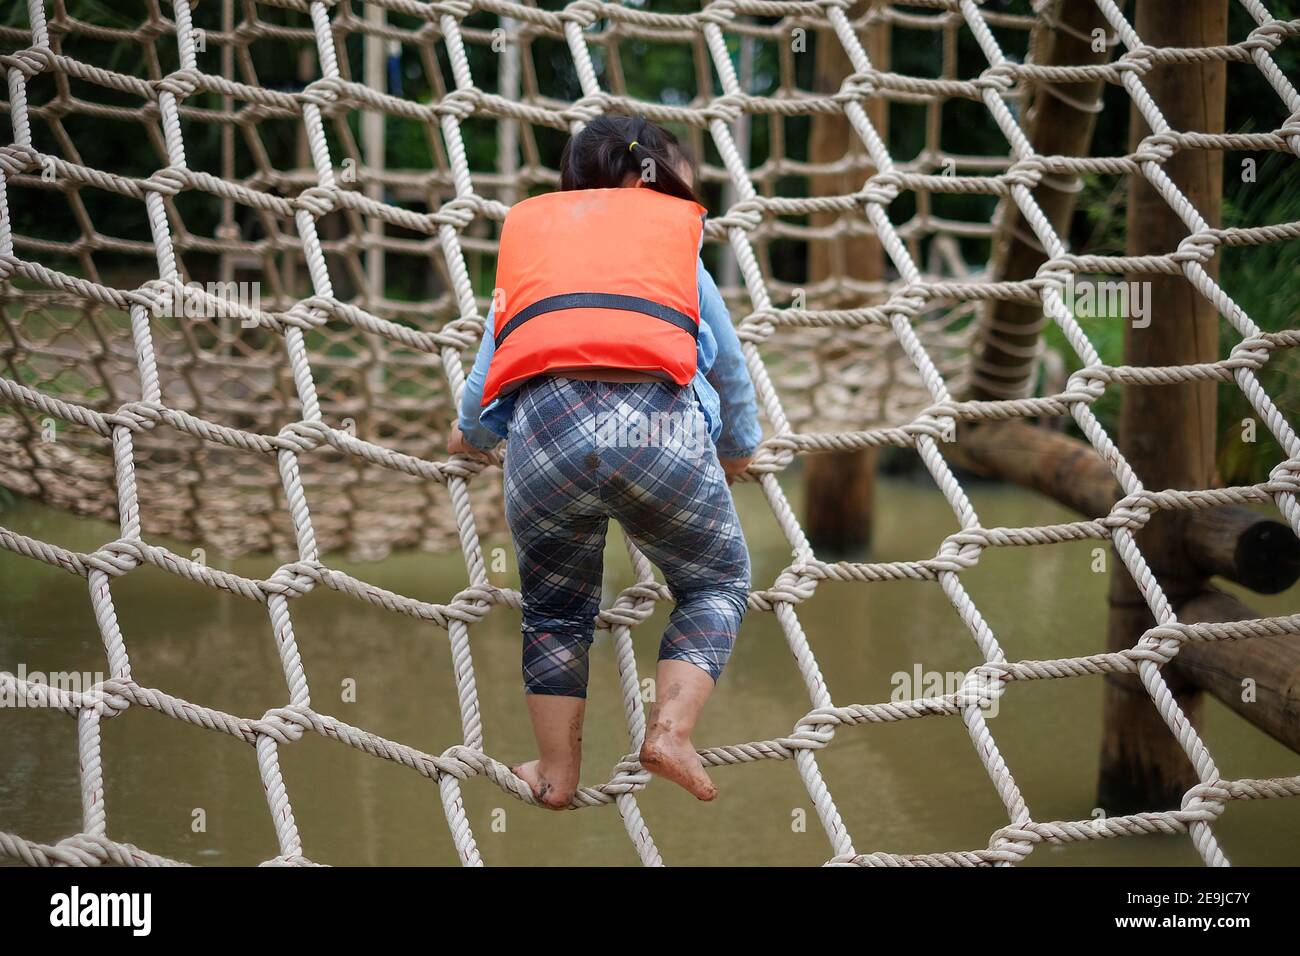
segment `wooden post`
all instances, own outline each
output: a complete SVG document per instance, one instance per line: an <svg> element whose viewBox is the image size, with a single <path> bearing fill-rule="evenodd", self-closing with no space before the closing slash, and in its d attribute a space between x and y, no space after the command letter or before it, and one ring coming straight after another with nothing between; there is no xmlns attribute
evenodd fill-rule
<svg viewBox="0 0 1300 956"><path fill-rule="evenodd" d="M1099 805L1109 814L1176 807L1186 789L1197 782L1193 768L1135 675L1107 675L1104 694L1104 723L1099 784ZM1212 486L1216 437L1215 383L1202 381L1155 386L1125 386L1120 417L1120 449L1146 487L1192 489ZM1148 282L1149 322L1144 329L1125 322L1125 362L1132 366L1162 366L1212 362L1218 357L1218 313L1182 275L1126 276L1129 282ZM1223 132L1226 70L1222 61L1154 66L1142 79L1172 129ZM1226 43L1227 0L1184 0L1176 10L1159 0L1137 0L1135 30L1152 46L1207 47ZM1183 544L1186 512L1158 512L1138 536L1138 544L1174 607L1204 588L1204 573L1189 560ZM1130 174L1126 253L1133 256L1170 253L1188 233L1184 224L1142 175ZM1218 225L1222 195L1222 153L1205 150L1182 150L1165 163L1165 171L1210 224ZM1107 645L1111 651L1131 647L1155 620L1116 554L1110 578L1110 611ZM1175 699L1194 725L1199 716L1199 692L1172 668L1165 675ZM1130 113L1131 148L1150 132L1135 104Z"/></svg>
<svg viewBox="0 0 1300 956"><path fill-rule="evenodd" d="M987 308L972 350L972 398L991 399L1027 396L1032 385L1034 363L1045 318L1041 306L997 300ZM1095 125L1093 105L1099 101L1103 85L1101 79L1078 84L1041 84L1036 90L1026 132L1036 153L1042 155L1087 156ZM1107 50L1096 50L1092 41L1093 30L1110 31L1095 0L1063 0L1055 16L1059 26L1048 34L1042 66L1083 65L1106 62ZM995 242L993 272L1000 281L1032 279L1047 257L1016 203L1008 202ZM1066 234L1079 182L1046 174L1034 191L1035 200L1058 234Z"/></svg>
<svg viewBox="0 0 1300 956"><path fill-rule="evenodd" d="M803 458L802 474L805 487L804 527L811 543L821 551L847 553L865 548L870 542L877 448L856 451L809 454ZM885 274L883 247L874 235L850 236L834 243L811 242L808 253L808 282L814 283L834 276L867 280L882 280ZM809 156L812 163L833 163L848 154L866 152L842 113L815 115L811 121ZM834 93L852 70L851 62L834 33L829 28L818 35L815 53L815 89L823 93ZM851 193L861 186L862 175L848 172L810 176L810 194L815 196ZM889 24L875 23L867 30L865 48L872 65L878 69L888 68L890 49ZM888 103L881 97L867 104L867 112L878 133L887 140ZM813 226L831 225L838 214L826 213L811 216ZM834 303L835 307L851 307L862 304L843 297ZM850 10L850 16L861 16L863 3Z"/></svg>

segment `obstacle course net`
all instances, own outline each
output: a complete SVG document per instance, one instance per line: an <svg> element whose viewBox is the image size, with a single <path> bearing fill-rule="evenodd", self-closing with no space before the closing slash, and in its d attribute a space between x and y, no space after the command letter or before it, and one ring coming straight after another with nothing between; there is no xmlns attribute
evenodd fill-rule
<svg viewBox="0 0 1300 956"><path fill-rule="evenodd" d="M1018 863L1039 844L1186 831L1207 864L1226 863L1212 825L1230 801L1300 794L1300 777L1226 781L1161 675L1183 642L1300 633L1300 615L1220 624L1181 624L1133 538L1157 510L1271 502L1299 534L1300 441L1254 373L1300 332L1264 333L1205 269L1219 248L1300 238L1300 222L1212 229L1163 168L1178 149L1268 150L1300 157L1300 95L1270 56L1300 25L1274 19L1260 0L1238 0L1257 26L1239 42L1199 51L1148 47L1114 0L1099 0L1116 54L1106 64L1061 68L1034 63L1035 35L1053 26L1051 2L1019 17L963 0L878 4L854 19L843 1L718 0L686 15L580 0L555 11L498 1L247 2L219 28L198 29L188 0L123 32L76 21L59 1L28 0L29 27L0 31L13 141L0 152L0 301L11 346L0 386L3 484L57 505L118 520L120 537L87 554L0 529L0 546L86 578L112 677L84 694L0 676L0 687L77 718L84 817L79 831L51 846L0 831L0 852L29 863L164 864L175 862L109 837L100 746L104 721L135 705L253 744L280 845L270 863L308 864L279 767L279 749L313 731L435 779L461 862L483 862L460 797L463 781L480 775L527 804L529 789L486 750L469 633L496 606L518 607L519 595L488 580L479 535L493 526L494 468L440 452L486 305L474 277L487 269L509 201L555 178L541 162L535 130L569 132L603 112L634 112L687 127L729 201L705 236L730 251L739 284L729 294L768 433L751 469L792 549L793 562L751 597L752 610L776 616L810 695L810 710L786 735L701 751L708 767L775 758L793 760L829 839L834 865L977 865ZM1034 820L985 720L984 708L1010 681L1136 673L1199 775L1179 809L1076 822ZM961 718L1009 818L983 848L921 855L857 849L816 763L840 727L943 715ZM320 586L446 630L462 712L462 742L434 755L369 733L314 709L293 631L292 600ZM227 714L137 683L113 606L112 582L145 564L265 605L286 676L288 703L255 718ZM798 616L823 581L929 580L940 587L984 657L958 693L902 703L843 705L832 701ZM1049 661L1009 661L960 579L986 549L1085 540L1111 541L1158 621L1130 650ZM961 525L931 559L880 563L821 561L813 551L777 479L801 454L887 446L915 449ZM1146 490L1090 408L1112 385L1209 380L1239 386L1288 457L1263 484L1198 491ZM1112 469L1126 496L1105 516L1047 527L984 528L942 451L963 422L1070 415ZM1074 274L1183 274L1241 336L1227 357L1208 365L1129 369L1105 365L1061 296ZM1072 256L1032 196L1043 176L1142 175L1187 225L1188 239L1164 256ZM999 300L1035 303L1061 331L1083 366L1058 392L963 401L972 332L984 306ZM1212 60L1255 65L1290 117L1268 133L1211 135L1170 129L1142 82L1151 66ZM1131 155L1091 158L1037 155L1021 127L1028 90L1087 76L1122 87L1153 131ZM603 784L581 789L575 807L614 804L643 863L663 862L635 798L650 779L634 758L646 729L631 633L669 595L642 554L628 547L637 580L596 621L613 634L631 749ZM1005 283L966 269L952 238L990 238L995 224L946 220L931 199L954 193L985 195L1018 210L1049 258L1034 280ZM457 541L472 584L442 605L414 600L331 568L321 556L344 547L375 557L394 546L444 547ZM743 36L788 47L799 29L841 45L853 72L834 94L798 91L786 56L770 96L743 87L728 42ZM863 235L881 243L892 275L861 282L836 267L807 290L774 274L767 250L791 236L832 246ZM694 99L675 105L630 97L618 53L625 42L685 47L701 80ZM358 34L417 48L435 98L418 103L357 80L346 41ZM85 121L138 125L162 157L156 170L108 171L81 164L75 140ZM351 113L409 122L428 139L430 170L379 170L352 134ZM855 143L833 166L798 165L780 153L781 117L842 115ZM861 34L880 25L932 32L941 51L939 76L917 77L873 66ZM187 256L219 259L227 277L256 273L266 290L255 308L199 291L200 322L176 308ZM149 542L164 533L232 552L290 547L291 557L264 581L232 575ZM964 155L942 148L942 110L952 101L978 105L1009 144L1004 157ZM258 85L247 49L265 38L305 42L317 76L293 91ZM926 146L909 162L896 161L869 110L879 100L920 105L927 114ZM64 239L18 235L9 213L54 189L74 207L80 235ZM144 209L149 242L100 234L81 195L93 190ZM527 50L542 39L567 53L582 96L562 102L537 87ZM139 77L63 52L74 41L145 44L151 76ZM469 48L503 42L518 73L510 96L476 86ZM209 131L243 138L243 158L214 174L188 165L186 145ZM300 126L307 162L286 174L270 164L257 131L276 122ZM373 274L406 259L437 275L424 297L397 300ZM793 170L856 177L863 185L842 194L790 197L777 192ZM462 133L467 124L492 124L516 161L476 169ZM99 252L146 262L149 278L125 290L101 281ZM738 120L771 122L772 156L756 165L737 148ZM967 31L987 60L972 77L960 74L954 38ZM221 207L212 236L186 227L193 199ZM1001 36L1032 31L1024 63L1005 56ZM900 224L888 209L903 194L915 196L915 214Z"/></svg>

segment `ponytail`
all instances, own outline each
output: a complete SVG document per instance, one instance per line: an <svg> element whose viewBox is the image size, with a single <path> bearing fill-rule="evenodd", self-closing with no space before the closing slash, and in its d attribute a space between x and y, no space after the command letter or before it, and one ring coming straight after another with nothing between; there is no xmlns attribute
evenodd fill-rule
<svg viewBox="0 0 1300 956"><path fill-rule="evenodd" d="M608 116L595 118L565 144L560 160L561 190L615 188L629 185L630 180L640 180L646 188L703 205L694 189L677 170L681 164L690 162L687 152L670 131L641 117Z"/></svg>

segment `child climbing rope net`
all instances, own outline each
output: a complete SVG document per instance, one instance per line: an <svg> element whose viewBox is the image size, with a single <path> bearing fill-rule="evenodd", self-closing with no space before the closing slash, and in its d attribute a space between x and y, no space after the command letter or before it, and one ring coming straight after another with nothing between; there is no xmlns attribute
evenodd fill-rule
<svg viewBox="0 0 1300 956"><path fill-rule="evenodd" d="M65 692L0 673L0 687L77 719L83 818L76 832L51 845L0 831L0 854L34 864L162 864L175 862L110 837L100 740L112 717L137 706L253 744L279 844L269 863L309 864L280 770L279 751L312 732L399 763L435 781L461 862L483 862L460 797L463 783L480 775L526 804L536 800L526 784L490 754L479 708L469 634L494 609L519 606L519 595L488 580L474 505L500 493L479 461L441 457L400 428L429 407L404 405L395 383L439 362L448 410L465 385L465 356L481 335L484 311L468 265L493 245L477 227L504 219L509 202L486 196L468 157L462 126L488 116L569 131L605 113L634 112L708 136L727 180L728 207L706 225L706 243L728 243L744 293L732 310L768 433L750 467L794 555L790 565L749 594L750 612L775 615L809 693L809 712L777 737L701 750L705 766L792 759L826 833L835 865L965 865L1018 863L1040 844L1186 831L1207 864L1226 863L1212 825L1230 801L1300 795L1300 777L1227 781L1161 675L1183 643L1300 633L1300 615L1218 624L1179 623L1133 537L1155 511L1271 501L1299 533L1300 439L1255 375L1273 351L1300 345L1300 332L1264 333L1204 268L1218 248L1300 238L1300 222L1212 229L1162 168L1177 148L1265 149L1300 157L1300 95L1271 56L1300 26L1274 19L1260 0L1239 0L1255 28L1233 44L1192 52L1148 47L1114 0L1096 0L1113 36L1114 58L1086 72L1122 87L1154 132L1130 155L1081 160L1035 154L1015 108L1031 83L1065 82L1065 73L1005 56L996 31L1050 28L1050 3L1037 3L1038 18L1001 14L970 0L873 5L872 19L935 32L944 47L944 75L929 79L875 68L842 1L715 0L698 12L672 15L583 0L552 12L506 2L272 0L221 32L232 55L270 33L310 38L319 75L296 92L267 88L207 66L188 0L128 32L77 22L58 1L27 0L27 26L0 30L12 139L0 152L0 278L24 373L0 377L6 485L59 505L116 517L120 536L85 554L0 528L0 546L85 578L111 675L86 693ZM1199 776L1178 809L1082 821L1034 820L981 710L1008 682L1135 672ZM1007 812L986 846L917 855L856 847L823 780L816 755L855 725L937 716L959 717ZM462 742L434 755L351 726L314 708L294 632L293 601L321 586L447 631L462 713ZM256 717L229 714L136 683L112 585L144 564L265 605L288 687L288 701ZM823 581L876 582L907 578L940 587L984 657L958 693L900 703L844 704L832 701L799 617ZM988 549L1081 540L1111 540L1158 621L1130 650L1049 661L1009 661L960 578ZM1236 383L1287 456L1264 483L1195 493L1144 489L1090 408L1110 385L1143 375ZM914 448L961 524L930 559L879 563L823 562L811 547L777 478L805 453L887 446ZM1067 414L1110 465L1125 497L1109 515L1050 527L984 528L942 450L958 423ZM1182 273L1230 322L1241 339L1220 362L1158 371L1107 367L1061 298L1072 273L1127 270ZM235 339L189 340L158 318L182 281L184 251L246 246L228 227L210 243L185 229L179 200L199 196L253 213L267 225L258 256L298 248L311 288L306 298L280 292L264 308L198 298L257 332L278 362L241 361ZM1189 228L1179 250L1133 263L1070 255L1032 196L1043 176L1094 173L1145 177ZM791 289L771 275L759 253L780 217L852 212L879 238L897 278L867 288L879 301L847 308L783 307ZM167 445L200 446L205 487L257 457L280 482L276 510L213 507L204 539L233 552L291 542L292 558L260 581L217 570L151 543L149 535L186 532L188 517L141 505L143 490L194 480L167 468ZM1001 297L1039 304L1083 363L1060 392L962 402L971 310ZM894 224L885 209L903 192L987 194L1018 210L1049 257L1034 281L1005 283L920 261L920 239L991 231L944 222L923 205L909 225ZM1184 133L1168 128L1142 82L1151 65L1212 59L1256 67L1290 117L1280 128L1253 135ZM781 163L750 171L732 129L739 117L811 115L842 113L861 147L862 188L834 196L776 196ZM629 752L602 784L577 791L574 807L614 804L643 863L663 863L636 799L650 778L635 760L646 730L631 634L666 596L642 553L628 549L638 581L596 616L613 637L628 726ZM439 604L384 591L324 563L322 553L350 544L363 553L439 539L434 525L402 540L403 514L426 513L445 487L447 523L464 555L471 585ZM360 163L352 138L326 129L351 109L415 121L434 139L451 198L420 214L367 187L386 180ZM934 146L917 163L895 163L867 108L880 97L931 104L957 98L983 107L1009 143L1009 157L956 157L957 175L941 174L950 156ZM788 43L793 31L818 28L843 47L853 73L835 94L753 97L742 86L726 40L740 34ZM73 196L96 189L144 206L152 241L144 245L99 234L84 217L79 244L27 238L13 229L15 207L51 184ZM565 45L582 95L571 103L489 92L475 84L466 45L545 36ZM245 131L271 118L301 122L311 171L306 181L259 166L253 176L211 175L186 160L195 123ZM380 289L339 296L329 254L356 263L368 251L397 249L393 229L411 230L448 278L434 310L387 301ZM364 32L440 50L454 82L431 103L417 103L354 79L345 41ZM672 106L627 97L613 51L624 37L687 45L721 93ZM146 124L166 159L146 176L82 165L62 120L67 113ZM96 355L107 382L59 388L61 341L42 341L28 310L72 307L110 336ZM374 407L394 428L357 429L329 389L343 372L327 345L341 339L383 352ZM369 522L362 507L339 523L320 470L364 467L398 478L406 500L388 500L393 517ZM63 53L73 37L124 44L166 39L175 50L147 79ZM127 290L101 283L88 254L101 249L150 256L157 276ZM176 379L178 344L227 359L208 381ZM958 77L949 40L968 30L987 61L974 78ZM367 28L366 9L414 19L416 26ZM38 440L47 418L77 437L45 449ZM260 15L287 9L311 25L288 31ZM84 88L136 100L138 109L90 102ZM541 182L526 143L527 164L503 178L519 184ZM242 401L203 402L233 382L247 382ZM351 227L343 238L323 235L325 221L340 213ZM267 419L248 395L278 398ZM862 395L889 396L861 414ZM422 182L396 175L388 183L418 189ZM109 461L99 473L78 464Z"/></svg>

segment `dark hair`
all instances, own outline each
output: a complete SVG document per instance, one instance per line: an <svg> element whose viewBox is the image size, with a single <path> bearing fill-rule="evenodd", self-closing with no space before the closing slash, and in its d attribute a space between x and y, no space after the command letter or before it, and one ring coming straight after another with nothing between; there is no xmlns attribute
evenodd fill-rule
<svg viewBox="0 0 1300 956"><path fill-rule="evenodd" d="M653 176L645 181L645 186L668 195L702 204L695 190L678 172L679 163L690 163L690 155L670 131L642 117L602 116L593 120L565 144L560 161L560 190L611 188L623 187L630 177L642 178L646 160L652 161Z"/></svg>

